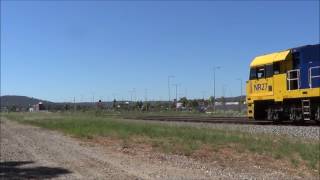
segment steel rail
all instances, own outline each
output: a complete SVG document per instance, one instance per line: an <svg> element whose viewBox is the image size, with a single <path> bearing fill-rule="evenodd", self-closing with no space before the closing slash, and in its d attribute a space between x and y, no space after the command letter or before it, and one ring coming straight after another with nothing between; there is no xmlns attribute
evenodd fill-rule
<svg viewBox="0 0 320 180"><path fill-rule="evenodd" d="M152 121L156 121L177 122L183 122L202 123L206 123L227 124L238 124L259 125L277 125L282 126L280 125L301 126L319 126L319 124L312 122L298 123L294 123L290 121L275 122L264 120L251 120L246 117L203 117L183 116L136 116L134 117L123 117L126 119L145 120Z"/></svg>

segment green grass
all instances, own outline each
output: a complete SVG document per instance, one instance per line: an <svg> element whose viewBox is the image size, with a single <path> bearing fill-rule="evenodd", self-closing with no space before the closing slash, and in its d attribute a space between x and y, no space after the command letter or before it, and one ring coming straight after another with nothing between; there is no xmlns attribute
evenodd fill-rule
<svg viewBox="0 0 320 180"><path fill-rule="evenodd" d="M298 139L260 134L252 135L248 133L233 131L204 128L199 128L187 126L171 126L163 124L134 122L119 119L118 115L102 116L96 116L91 113L78 113L74 114L70 113L10 113L3 115L11 119L20 122L34 125L49 129L56 130L79 137L90 138L97 136L101 136L117 138L121 139L126 144L131 141L135 136L144 139L146 143L150 143L153 147L165 152L179 154L190 155L204 145L209 146L216 150L220 148L233 147L237 152L242 153L249 152L273 157L275 159L286 159L296 167L301 160L306 162L311 169L318 169L320 161L320 142L306 141Z"/></svg>
<svg viewBox="0 0 320 180"><path fill-rule="evenodd" d="M118 111L110 111L112 110L104 111L90 110L83 113L88 114L90 114L95 116L99 116L112 117L110 116L117 117L123 117L127 118L134 117L157 116L180 116L201 117L214 117L216 116L221 117L225 116L232 117L242 117L246 116L246 112L244 112L244 111L240 113L239 111L229 110L225 111L219 110L213 113L206 113L195 111L190 111L192 112L186 111L173 111L175 110L169 111L137 111L139 110L131 111L124 111L126 110ZM69 112L64 112L67 113Z"/></svg>
<svg viewBox="0 0 320 180"><path fill-rule="evenodd" d="M203 113L195 111L190 111L192 112L186 111L172 111L154 112L149 112L131 111L126 111L118 112L118 116L119 115L123 117L134 117L153 116L188 116L195 117L193 116L200 117L198 116L205 117L209 117L216 116L220 117L224 116L233 117L242 117L246 115L244 112L240 112L231 110L226 111L218 110L214 113ZM110 115L110 113L105 113L106 115Z"/></svg>

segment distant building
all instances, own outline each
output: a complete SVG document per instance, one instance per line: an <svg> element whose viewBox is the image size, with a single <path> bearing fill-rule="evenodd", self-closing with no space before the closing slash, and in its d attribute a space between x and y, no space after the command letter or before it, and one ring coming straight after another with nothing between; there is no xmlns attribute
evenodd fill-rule
<svg viewBox="0 0 320 180"><path fill-rule="evenodd" d="M239 102L227 102L224 104L229 105L239 105Z"/></svg>
<svg viewBox="0 0 320 180"><path fill-rule="evenodd" d="M179 102L176 103L176 108L179 109L183 107L183 103Z"/></svg>
<svg viewBox="0 0 320 180"><path fill-rule="evenodd" d="M38 103L29 108L29 112L36 112L45 110L44 104L41 102Z"/></svg>

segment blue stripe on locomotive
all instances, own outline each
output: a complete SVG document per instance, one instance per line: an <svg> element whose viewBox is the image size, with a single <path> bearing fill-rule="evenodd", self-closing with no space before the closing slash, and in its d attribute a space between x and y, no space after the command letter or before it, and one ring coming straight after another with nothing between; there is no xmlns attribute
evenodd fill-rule
<svg viewBox="0 0 320 180"><path fill-rule="evenodd" d="M292 49L291 51L293 55L294 59L293 60L293 69L300 69L300 88L302 89L309 88L309 68L312 67L320 66L320 44L316 44L318 45L309 45ZM312 86L313 88L318 87L320 87L320 78L313 78L312 81ZM317 68L312 70L312 76L319 76L320 74L320 68Z"/></svg>

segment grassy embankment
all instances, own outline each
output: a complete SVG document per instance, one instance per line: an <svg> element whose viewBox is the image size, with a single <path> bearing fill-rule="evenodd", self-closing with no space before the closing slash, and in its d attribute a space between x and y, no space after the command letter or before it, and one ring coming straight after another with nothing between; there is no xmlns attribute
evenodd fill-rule
<svg viewBox="0 0 320 180"><path fill-rule="evenodd" d="M132 119L154 116L162 116L167 117L165 116L172 117L172 116L179 117L246 117L246 116L245 112L241 112L232 110L224 111L218 110L214 113L210 113L210 112L206 113L194 111L188 112L190 111L165 111L155 112L151 111L147 112L142 111L89 111L83 112L81 113L91 114L97 116L102 116L120 118L134 118Z"/></svg>
<svg viewBox="0 0 320 180"><path fill-rule="evenodd" d="M120 112L117 114L127 117L134 117L153 116L189 116L193 117L193 116L197 117L201 116L202 117L244 117L246 116L245 112L241 112L232 110L222 111L223 110L218 110L214 113L203 113L195 111L187 112L189 111L172 111L154 112L148 112L130 111L126 111Z"/></svg>
<svg viewBox="0 0 320 180"><path fill-rule="evenodd" d="M77 113L79 114L65 113L11 113L3 115L8 118L20 122L38 126L49 129L58 130L81 138L108 137L119 139L125 144L135 143L135 139L139 139L139 143L151 144L153 148L164 152L187 155L191 155L203 147L208 147L211 152L219 152L220 149L229 148L240 154L249 153L269 157L275 160L286 160L296 167L302 164L307 164L307 167L314 170L319 170L320 156L320 142L306 141L302 140L263 134L252 135L248 133L233 131L204 128L198 128L186 126L171 126L163 124L133 122L122 120L115 114L108 116L105 115L100 117L93 114Z"/></svg>

